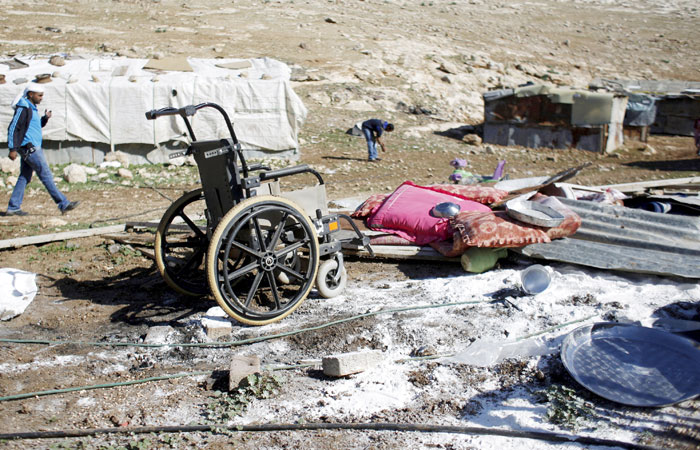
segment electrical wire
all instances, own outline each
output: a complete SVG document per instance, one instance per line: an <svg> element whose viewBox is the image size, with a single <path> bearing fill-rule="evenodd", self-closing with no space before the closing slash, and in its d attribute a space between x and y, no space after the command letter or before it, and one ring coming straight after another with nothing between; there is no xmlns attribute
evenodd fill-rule
<svg viewBox="0 0 700 450"><path fill-rule="evenodd" d="M160 426L107 428L80 430L66 430L10 433L0 434L0 440L49 439L81 437L92 437L103 434L136 434L159 433L191 433L195 432L214 433L223 431L234 432L310 431L329 430L378 431L438 433L445 433L484 436L496 436L564 443L577 443L585 445L616 447L627 449L644 450L660 450L659 448L629 442L585 436L540 431L512 430L497 428L400 423L294 423L294 424L216 425Z"/></svg>
<svg viewBox="0 0 700 450"><path fill-rule="evenodd" d="M161 376L129 381L60 389L32 392L0 397L0 402L64 393L85 390L89 390L130 385L190 376L206 375L211 372L203 371ZM569 325L587 320L596 316L594 315L548 328L539 332L530 334L515 340L519 341L527 338L544 334ZM438 355L418 356L396 360L397 363L403 363L413 361L422 361L454 356L454 354L442 354ZM275 371L317 366L316 362L300 364L271 367L266 367L265 370ZM329 325L325 324L321 326L308 328L298 331L300 334L303 330L307 330L317 329ZM376 313L400 310L406 310L406 308L397 308L393 310L386 310L375 312ZM289 335L289 333L283 333L283 334L268 336L268 338L278 337L284 335ZM417 307L409 307L409 309L422 308L435 305L424 305ZM348 321L353 318L349 318L341 321ZM339 323L340 321L334 321L333 323Z"/></svg>
<svg viewBox="0 0 700 450"><path fill-rule="evenodd" d="M71 392L86 390L90 390L123 386L146 383L148 382L165 380L183 377L205 375L210 374L212 371L202 371L198 372L193 372L151 377L137 380L85 386L34 392L12 395L10 396L0 397L0 402L5 401L22 399Z"/></svg>
<svg viewBox="0 0 700 450"><path fill-rule="evenodd" d="M151 348L164 347L235 347L294 335L310 331L313 331L351 321L382 314L410 311L415 310L467 305L485 303L490 302L485 300L479 300L475 301L468 301L426 305L398 308L393 308L360 314L314 326L277 334L226 342L182 343L150 344L142 343L118 342L92 342L70 341L60 341L25 339L12 339L4 338L0 339L0 343L34 344L53 345L78 345L128 347L147 347Z"/></svg>

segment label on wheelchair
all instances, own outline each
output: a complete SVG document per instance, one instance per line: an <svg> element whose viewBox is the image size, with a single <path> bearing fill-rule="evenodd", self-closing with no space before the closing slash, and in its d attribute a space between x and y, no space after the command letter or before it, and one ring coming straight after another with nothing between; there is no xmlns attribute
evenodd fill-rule
<svg viewBox="0 0 700 450"><path fill-rule="evenodd" d="M204 153L205 160L206 159L207 159L218 156L223 154L228 153L229 149L225 147L224 147L217 149L208 151Z"/></svg>
<svg viewBox="0 0 700 450"><path fill-rule="evenodd" d="M183 151L179 151L177 152L172 153L169 155L169 159L172 159L180 157L183 157L187 154Z"/></svg>

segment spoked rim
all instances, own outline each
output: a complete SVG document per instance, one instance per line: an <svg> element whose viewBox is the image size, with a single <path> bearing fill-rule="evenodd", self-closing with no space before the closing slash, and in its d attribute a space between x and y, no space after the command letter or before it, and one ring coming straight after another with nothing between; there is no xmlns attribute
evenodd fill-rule
<svg viewBox="0 0 700 450"><path fill-rule="evenodd" d="M249 199L239 204L226 214L213 234L207 254L207 276L210 288L220 306L230 315L241 322L254 325L261 325L282 319L295 310L306 297L313 286L318 269L319 253L317 236L314 226L300 207L283 197L261 196Z"/></svg>
<svg viewBox="0 0 700 450"><path fill-rule="evenodd" d="M160 221L156 234L155 245L155 256L157 267L168 285L178 292L186 295L200 297L208 294L209 290L204 263L209 241L206 234L207 225L204 217L205 201L202 189L198 189L185 194L174 202L168 209Z"/></svg>

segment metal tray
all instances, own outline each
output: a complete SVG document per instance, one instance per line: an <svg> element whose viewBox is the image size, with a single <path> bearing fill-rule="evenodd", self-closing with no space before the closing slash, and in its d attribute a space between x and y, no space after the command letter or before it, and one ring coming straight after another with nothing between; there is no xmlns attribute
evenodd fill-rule
<svg viewBox="0 0 700 450"><path fill-rule="evenodd" d="M669 405L690 399L700 394L700 343L662 330L627 324L609 323L599 323L581 327L568 334L562 345L561 356L564 365L575 380L591 391L604 398L620 403L633 406L655 407Z"/></svg>
<svg viewBox="0 0 700 450"><path fill-rule="evenodd" d="M522 222L543 227L555 227L562 223L565 218L562 214L549 207L537 202L523 200L517 198L506 203L506 211L508 215Z"/></svg>

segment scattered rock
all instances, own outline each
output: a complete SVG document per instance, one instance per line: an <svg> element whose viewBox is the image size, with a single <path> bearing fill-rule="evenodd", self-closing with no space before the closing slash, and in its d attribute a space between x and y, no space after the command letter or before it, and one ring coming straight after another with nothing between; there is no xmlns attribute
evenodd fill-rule
<svg viewBox="0 0 700 450"><path fill-rule="evenodd" d="M122 166L122 164L118 161L104 161L98 165L101 168L118 168Z"/></svg>
<svg viewBox="0 0 700 450"><path fill-rule="evenodd" d="M15 175L19 175L21 161L19 157L13 161L8 157L0 158L0 172Z"/></svg>
<svg viewBox="0 0 700 450"><path fill-rule="evenodd" d="M339 377L350 375L356 373L362 372L380 363L383 359L383 353L378 350L372 351L354 352L329 356L322 358L322 365L324 374L328 376Z"/></svg>
<svg viewBox="0 0 700 450"><path fill-rule="evenodd" d="M230 335L232 328L231 322L226 313L219 307L214 307L209 309L204 317L202 318L201 323L207 335L210 339L215 340L221 337Z"/></svg>
<svg viewBox="0 0 700 450"><path fill-rule="evenodd" d="M477 146L482 144L482 140L480 136L476 134L465 134L467 135L463 136L462 141L469 145L473 145Z"/></svg>
<svg viewBox="0 0 700 450"><path fill-rule="evenodd" d="M76 183L83 183L87 182L87 173L84 166L74 163L66 167L63 172L64 177L65 181L71 184Z"/></svg>
<svg viewBox="0 0 700 450"><path fill-rule="evenodd" d="M447 61L444 61L438 66L438 70L442 71L449 74L455 74L459 73L459 71L456 66L456 65L452 63Z"/></svg>
<svg viewBox="0 0 700 450"><path fill-rule="evenodd" d="M325 20L326 23L336 24L337 22L333 18L327 17Z"/></svg>
<svg viewBox="0 0 700 450"><path fill-rule="evenodd" d="M640 148L640 151L645 152L643 153L653 155L657 153L657 151L651 146L647 144L644 145L644 146Z"/></svg>
<svg viewBox="0 0 700 450"><path fill-rule="evenodd" d="M118 427L125 427L129 425L129 421L127 417L120 413L121 414L115 414L111 416L110 417L110 422L114 425Z"/></svg>
<svg viewBox="0 0 700 450"><path fill-rule="evenodd" d="M230 364L229 375L229 390L232 391L239 387L240 383L250 375L260 372L260 361L259 357L255 355L249 356L234 356Z"/></svg>
<svg viewBox="0 0 700 450"><path fill-rule="evenodd" d="M433 356L437 354L437 352L434 347L427 345L425 345L411 351L411 356L414 357L420 357Z"/></svg>
<svg viewBox="0 0 700 450"><path fill-rule="evenodd" d="M69 223L68 222L57 217L51 217L41 222L43 223L42 224L42 228L54 228L67 225Z"/></svg>
<svg viewBox="0 0 700 450"><path fill-rule="evenodd" d="M117 172L117 175L122 178L131 179L133 179L133 175L131 171L125 168L119 168Z"/></svg>
<svg viewBox="0 0 700 450"><path fill-rule="evenodd" d="M65 60L62 56L58 55L54 55L49 59L49 63L55 66L64 66L65 64Z"/></svg>
<svg viewBox="0 0 700 450"><path fill-rule="evenodd" d="M106 153L103 160L108 162L115 161L120 161L121 167L128 168L130 164L129 161L129 156L126 152L119 151L112 152Z"/></svg>
<svg viewBox="0 0 700 450"><path fill-rule="evenodd" d="M149 328L147 333L144 339L144 344L166 344L170 342L171 336L175 334L175 329L170 326L154 326Z"/></svg>

